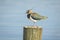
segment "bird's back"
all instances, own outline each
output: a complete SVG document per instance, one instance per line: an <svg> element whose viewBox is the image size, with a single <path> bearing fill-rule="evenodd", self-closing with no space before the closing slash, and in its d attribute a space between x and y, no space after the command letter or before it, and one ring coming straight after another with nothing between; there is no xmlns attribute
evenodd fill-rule
<svg viewBox="0 0 60 40"><path fill-rule="evenodd" d="M40 15L36 13L32 13L31 16L32 18L36 20L40 20L41 18L40 19L41 16Z"/></svg>

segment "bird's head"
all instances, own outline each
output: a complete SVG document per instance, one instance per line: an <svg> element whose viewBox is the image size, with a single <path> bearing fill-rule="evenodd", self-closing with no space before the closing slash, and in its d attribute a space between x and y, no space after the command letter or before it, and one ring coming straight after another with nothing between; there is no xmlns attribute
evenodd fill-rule
<svg viewBox="0 0 60 40"><path fill-rule="evenodd" d="M26 11L27 14L31 14L32 13L32 9Z"/></svg>

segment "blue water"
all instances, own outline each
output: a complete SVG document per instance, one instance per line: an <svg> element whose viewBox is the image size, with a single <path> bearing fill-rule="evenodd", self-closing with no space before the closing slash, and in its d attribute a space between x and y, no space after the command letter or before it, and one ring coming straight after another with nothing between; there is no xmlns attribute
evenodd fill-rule
<svg viewBox="0 0 60 40"><path fill-rule="evenodd" d="M26 18L26 13L25 15L26 10L31 9L33 9L33 11L45 16L48 16L48 19L43 21L40 21L36 23L37 25L42 26L43 30L42 36L42 40L60 40L60 0L0 0L0 40L23 40L23 27L27 25L32 25L33 23Z"/></svg>

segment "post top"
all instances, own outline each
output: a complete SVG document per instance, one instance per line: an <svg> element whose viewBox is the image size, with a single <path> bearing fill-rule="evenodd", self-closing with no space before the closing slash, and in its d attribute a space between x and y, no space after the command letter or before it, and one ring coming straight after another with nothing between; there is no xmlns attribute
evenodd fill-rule
<svg viewBox="0 0 60 40"><path fill-rule="evenodd" d="M43 28L40 26L24 26L24 28Z"/></svg>

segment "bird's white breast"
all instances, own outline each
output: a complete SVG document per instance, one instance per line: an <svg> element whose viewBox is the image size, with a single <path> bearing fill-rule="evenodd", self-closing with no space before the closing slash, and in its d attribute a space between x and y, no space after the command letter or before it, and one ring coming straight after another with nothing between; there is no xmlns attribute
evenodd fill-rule
<svg viewBox="0 0 60 40"><path fill-rule="evenodd" d="M37 22L37 20L34 20L30 15L30 20L34 22Z"/></svg>

